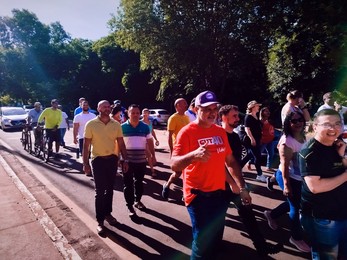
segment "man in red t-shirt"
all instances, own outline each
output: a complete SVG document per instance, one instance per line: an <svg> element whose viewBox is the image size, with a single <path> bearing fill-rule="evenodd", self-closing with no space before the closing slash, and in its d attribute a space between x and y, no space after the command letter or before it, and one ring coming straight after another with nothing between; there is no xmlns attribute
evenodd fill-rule
<svg viewBox="0 0 347 260"><path fill-rule="evenodd" d="M183 171L183 184L184 200L191 218L193 234L192 251L191 259L195 259L201 257L207 259L212 256L216 247L222 239L224 230L225 220L225 216L228 204L224 195L226 181L230 184L236 193L240 193L242 201L246 204L251 204L251 198L245 188L245 184L241 174L240 168L231 151L225 130L215 124L218 114L218 102L214 93L210 91L205 91L196 96L195 105L197 113L197 120L182 128L178 134L172 155L172 171ZM225 163L232 176L226 174Z"/></svg>

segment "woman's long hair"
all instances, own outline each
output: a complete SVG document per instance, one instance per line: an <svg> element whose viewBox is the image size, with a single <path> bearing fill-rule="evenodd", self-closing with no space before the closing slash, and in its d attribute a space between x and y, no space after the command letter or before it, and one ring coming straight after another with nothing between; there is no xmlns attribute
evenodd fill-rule
<svg viewBox="0 0 347 260"><path fill-rule="evenodd" d="M300 117L303 121L303 125L301 133L304 138L305 136L304 130L305 128L305 119L303 113L296 111L297 112L292 112L287 115L284 121L283 128L283 134L286 136L292 136L293 138L293 134L291 126L291 120L293 119L294 115L299 115Z"/></svg>

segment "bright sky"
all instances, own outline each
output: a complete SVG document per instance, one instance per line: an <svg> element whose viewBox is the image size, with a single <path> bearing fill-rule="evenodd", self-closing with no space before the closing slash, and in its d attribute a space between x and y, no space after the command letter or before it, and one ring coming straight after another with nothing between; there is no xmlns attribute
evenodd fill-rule
<svg viewBox="0 0 347 260"><path fill-rule="evenodd" d="M107 21L111 18L111 14L117 14L117 9L121 0L40 0L0 0L0 16L12 16L11 9L26 9L33 13L38 17L39 21L47 25L53 22L60 22L66 32L70 34L74 38L80 38L92 40L97 40L104 36L108 35L109 31L107 25Z"/></svg>

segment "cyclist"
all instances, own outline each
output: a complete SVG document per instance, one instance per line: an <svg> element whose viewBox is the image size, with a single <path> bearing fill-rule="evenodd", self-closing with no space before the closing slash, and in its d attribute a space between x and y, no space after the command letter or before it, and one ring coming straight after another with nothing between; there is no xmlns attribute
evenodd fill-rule
<svg viewBox="0 0 347 260"><path fill-rule="evenodd" d="M51 102L51 107L45 109L41 114L38 119L38 123L37 126L40 127L39 125L44 119L45 121L45 126L46 132L48 139L48 156L51 156L53 154L52 147L52 143L55 142L55 147L56 153L55 157L59 157L58 156L60 145L60 131L58 131L59 125L61 124L62 120L62 112L58 107L58 100L54 98Z"/></svg>
<svg viewBox="0 0 347 260"><path fill-rule="evenodd" d="M37 125L38 119L42 112L41 102L35 102L34 104L34 108L32 109L28 112L27 123L32 128Z"/></svg>

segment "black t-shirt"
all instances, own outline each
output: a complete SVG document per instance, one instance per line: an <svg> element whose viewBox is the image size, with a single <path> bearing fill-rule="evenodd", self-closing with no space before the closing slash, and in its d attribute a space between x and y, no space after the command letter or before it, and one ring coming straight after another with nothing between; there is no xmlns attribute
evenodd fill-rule
<svg viewBox="0 0 347 260"><path fill-rule="evenodd" d="M227 132L227 134L229 145L230 146L234 157L241 166L242 150L242 146L241 141L237 133L234 132L230 133Z"/></svg>
<svg viewBox="0 0 347 260"><path fill-rule="evenodd" d="M250 114L246 114L244 121L244 123L245 127L249 127L253 136L257 143L260 143L261 138L262 134L262 125L261 121L255 118L251 115Z"/></svg>
<svg viewBox="0 0 347 260"><path fill-rule="evenodd" d="M341 158L337 152L335 146L326 146L317 141L317 140L313 138L304 145L299 154L299 161L301 174L303 177L308 176L319 176L322 178L331 178L342 174L345 170ZM347 182L346 182L330 191L314 194L310 191L306 184L305 180L303 180L301 202L301 206L303 214L313 215L314 217L333 220L347 220L347 208L346 204L347 192Z"/></svg>

